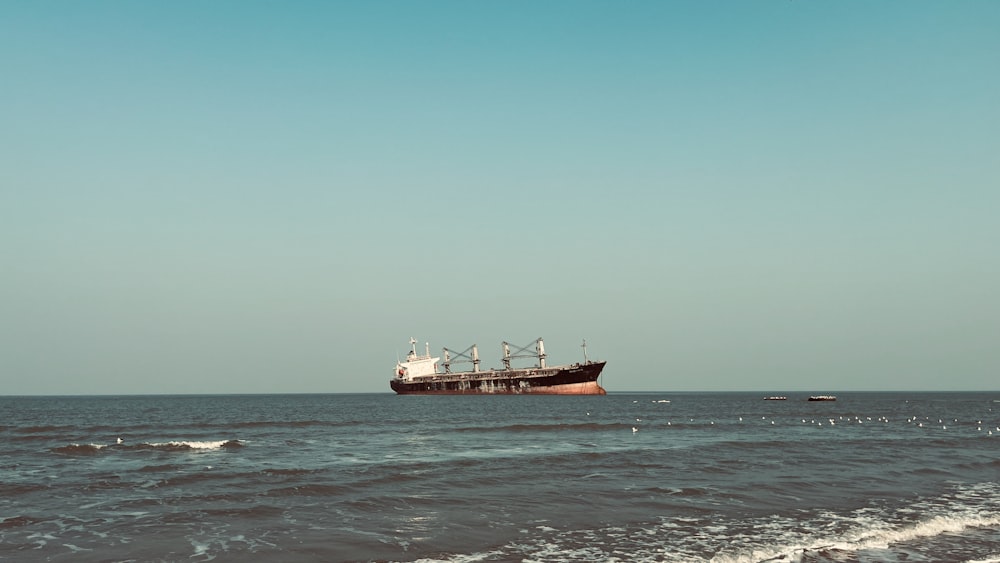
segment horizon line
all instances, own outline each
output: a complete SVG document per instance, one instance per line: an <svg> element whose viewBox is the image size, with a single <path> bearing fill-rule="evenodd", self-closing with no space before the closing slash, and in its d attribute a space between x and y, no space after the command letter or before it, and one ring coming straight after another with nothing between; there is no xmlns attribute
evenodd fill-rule
<svg viewBox="0 0 1000 563"><path fill-rule="evenodd" d="M183 397L266 396L346 395L398 395L390 390L386 391L301 392L239 392L145 393L99 393L77 394L0 394L0 398L77 398L90 397L94 398L133 397ZM836 393L854 394L883 393L1000 393L1000 389L974 389L962 390L916 389L907 390L897 389L883 389L881 390L827 390L819 391L729 390L639 390L608 391L606 395L674 394L763 394L770 396L805 396ZM456 395L448 394L439 396L513 396L518 394L495 393L471 393ZM518 396L545 396L545 394L529 394ZM575 396L573 395L557 395L561 396Z"/></svg>

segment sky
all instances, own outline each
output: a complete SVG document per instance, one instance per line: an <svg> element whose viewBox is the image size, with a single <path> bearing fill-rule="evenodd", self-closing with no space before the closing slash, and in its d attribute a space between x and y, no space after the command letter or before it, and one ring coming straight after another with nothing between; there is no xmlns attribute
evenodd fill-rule
<svg viewBox="0 0 1000 563"><path fill-rule="evenodd" d="M171 2L0 2L0 395L389 392L388 381L411 336L438 352L478 344L484 367L499 367L503 340L522 346L544 336L549 364L580 362L585 338L590 358L608 360L601 382L610 391L998 390L1000 383L1000 3L991 1L465 1L179 1Z"/></svg>

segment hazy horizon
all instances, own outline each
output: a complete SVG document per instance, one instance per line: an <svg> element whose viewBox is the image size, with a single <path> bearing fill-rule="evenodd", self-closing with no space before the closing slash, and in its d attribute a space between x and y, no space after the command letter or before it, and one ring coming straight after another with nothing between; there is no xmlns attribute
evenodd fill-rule
<svg viewBox="0 0 1000 563"><path fill-rule="evenodd" d="M832 389L810 390L777 390L771 389L731 391L725 390L693 390L677 391L669 390L629 390L625 391L607 390L607 395L659 395L668 394L676 396L713 394L726 395L750 395L780 393L785 393L789 402L803 401L810 396L824 394L832 394L840 400L839 394L855 395L866 394L883 394L896 393L916 395L929 394L939 395L956 394L962 395L1000 393L1000 389L963 390L959 391L947 390L895 390L891 389L873 390L850 390ZM368 395L375 394L396 395L391 389L384 390L341 392L313 392L287 393L283 392L241 393L164 393L92 394L59 395L55 394L22 394L0 395L5 398L85 398L150 397L214 397L306 395ZM469 397L497 397L518 396L508 394L470 394ZM558 395L565 397L598 397L601 395ZM456 395L420 395L424 396L453 397ZM530 395L534 396L552 396L550 395ZM404 398L411 395L399 395Z"/></svg>

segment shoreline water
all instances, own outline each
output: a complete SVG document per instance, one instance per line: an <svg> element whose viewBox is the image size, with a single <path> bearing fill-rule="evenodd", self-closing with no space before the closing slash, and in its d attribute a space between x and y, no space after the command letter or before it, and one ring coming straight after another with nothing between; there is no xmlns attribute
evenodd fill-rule
<svg viewBox="0 0 1000 563"><path fill-rule="evenodd" d="M0 558L89 561L118 560L408 561L764 561L988 561L1000 557L1000 526L994 509L1000 501L1000 464L994 439L1000 439L1000 392L837 392L837 402L811 403L789 391L787 401L763 401L765 393L621 393L582 397L399 397L393 394L222 395L0 398L0 442L7 451L0 468Z"/></svg>

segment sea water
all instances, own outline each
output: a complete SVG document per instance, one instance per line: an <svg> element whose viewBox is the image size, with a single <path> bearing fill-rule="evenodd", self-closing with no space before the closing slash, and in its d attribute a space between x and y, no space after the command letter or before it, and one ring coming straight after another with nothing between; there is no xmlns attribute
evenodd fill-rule
<svg viewBox="0 0 1000 563"><path fill-rule="evenodd" d="M789 394L786 401L766 401L763 394L644 393L597 396L396 396L391 394L72 397L1 397L0 409L0 559L15 561L788 561L1000 561L1000 392L992 393L840 393L836 402L807 402L807 394Z"/></svg>

